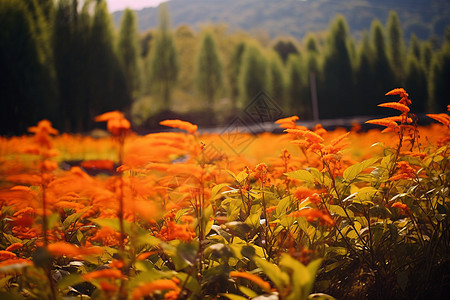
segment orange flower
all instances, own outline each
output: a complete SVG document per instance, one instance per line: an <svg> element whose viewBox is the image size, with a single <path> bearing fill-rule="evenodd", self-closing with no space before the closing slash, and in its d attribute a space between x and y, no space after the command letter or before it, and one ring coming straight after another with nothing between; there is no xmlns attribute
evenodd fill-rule
<svg viewBox="0 0 450 300"><path fill-rule="evenodd" d="M52 126L51 122L45 119L38 122L37 126L33 126L28 128L28 132L35 133L44 133L52 135L57 135L59 131L52 127Z"/></svg>
<svg viewBox="0 0 450 300"><path fill-rule="evenodd" d="M3 261L0 262L0 269L4 269L2 271L3 275L10 273L14 273L13 274L16 272L17 268L12 268L8 271L5 267L13 265L23 267L31 265L33 265L33 262L27 259L17 258L13 258L15 259L10 259Z"/></svg>
<svg viewBox="0 0 450 300"><path fill-rule="evenodd" d="M123 277L123 275L121 271L117 269L101 269L103 270L99 270L95 271L85 274L82 276L84 280L88 281L94 279L100 278L104 278L119 279Z"/></svg>
<svg viewBox="0 0 450 300"><path fill-rule="evenodd" d="M119 287L117 285L110 283L106 281L101 281L100 283L100 287L102 291L109 292L114 292L118 291Z"/></svg>
<svg viewBox="0 0 450 300"><path fill-rule="evenodd" d="M87 255L100 254L104 251L101 248L97 247L84 248L80 248L76 246L69 243L63 242L56 242L48 245L47 248L50 253L55 256L59 256L76 257L82 255Z"/></svg>
<svg viewBox="0 0 450 300"><path fill-rule="evenodd" d="M305 217L308 222L312 222L318 219L319 219L321 223L325 223L329 225L334 225L334 222L332 218L327 214L325 214L321 211L317 209L309 208L304 208L302 209L294 212L288 215L290 216L298 218L299 217Z"/></svg>
<svg viewBox="0 0 450 300"><path fill-rule="evenodd" d="M385 119L373 119L375 120L370 120L365 122L365 123L379 125L384 126L390 128L394 130L397 130L399 127L397 123L393 121Z"/></svg>
<svg viewBox="0 0 450 300"><path fill-rule="evenodd" d="M114 162L111 160L90 160L86 161L83 161L80 166L86 169L96 169L109 170L113 170L114 168Z"/></svg>
<svg viewBox="0 0 450 300"><path fill-rule="evenodd" d="M174 120L165 120L160 122L161 125L169 127L181 129L186 131L191 134L192 134L197 131L198 127L198 126L193 124L189 122L176 119L172 119Z"/></svg>
<svg viewBox="0 0 450 300"><path fill-rule="evenodd" d="M174 280L166 279L159 279L151 282L146 283L134 289L132 293L132 299L134 300L138 300L144 297L145 296L152 294L158 291L172 290L177 292L181 291L177 284Z"/></svg>
<svg viewBox="0 0 450 300"><path fill-rule="evenodd" d="M394 89L386 93L385 95L400 95L402 97L406 95L407 98L409 96L403 88L397 88L395 89Z"/></svg>
<svg viewBox="0 0 450 300"><path fill-rule="evenodd" d="M263 279L256 275L246 272L231 271L230 274L229 272L230 277L244 278L249 280L260 286L262 288L267 292L269 292L271 288L269 283L263 280Z"/></svg>
<svg viewBox="0 0 450 300"><path fill-rule="evenodd" d="M392 108L401 111L402 113L406 113L410 111L409 107L403 104L396 102L386 102L388 103L383 103L378 105L378 106L383 107Z"/></svg>
<svg viewBox="0 0 450 300"><path fill-rule="evenodd" d="M96 123L97 122L107 122L107 127L108 131L112 133L114 135L119 135L123 133L126 133L130 128L130 123L124 116L121 112L117 111L112 111L100 115L95 118Z"/></svg>
<svg viewBox="0 0 450 300"><path fill-rule="evenodd" d="M392 207L394 207L400 210L404 213L407 214L411 214L411 212L409 208L406 204L400 202L396 202L392 204Z"/></svg>
<svg viewBox="0 0 450 300"><path fill-rule="evenodd" d="M16 258L17 257L15 253L5 250L0 250L0 261L2 261Z"/></svg>
<svg viewBox="0 0 450 300"><path fill-rule="evenodd" d="M448 127L450 127L450 116L444 113L440 113L442 114L427 114L427 116L439 122Z"/></svg>
<svg viewBox="0 0 450 300"><path fill-rule="evenodd" d="M19 243L14 243L12 244L4 250L9 251L13 251L22 247L23 247L23 244Z"/></svg>

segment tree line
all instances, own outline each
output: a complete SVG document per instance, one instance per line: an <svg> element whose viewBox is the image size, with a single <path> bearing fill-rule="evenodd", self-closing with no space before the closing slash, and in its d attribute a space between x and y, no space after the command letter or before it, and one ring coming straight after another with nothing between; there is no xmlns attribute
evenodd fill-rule
<svg viewBox="0 0 450 300"><path fill-rule="evenodd" d="M79 1L75 0L1 0L0 5L0 96L2 104L0 120L0 134L16 134L25 132L27 127L43 118L51 119L56 127L64 131L81 132L92 129L94 116L115 109L127 112L136 122L149 125L152 117L187 113L199 124L217 124L244 108L262 89L276 102L286 115L299 114L302 119L311 119L313 115L311 96L316 91L320 119L358 115L373 115L379 113L372 108L383 101L384 92L397 87L406 87L413 100L413 110L418 113L444 109L448 103L450 75L450 29L441 42L422 41L413 35L409 41L404 41L399 17L392 11L385 26L375 19L369 29L358 42L352 38L345 18L339 15L331 22L328 32L310 33L302 41L281 37L271 40L263 35L255 37L245 32L230 33L221 25L204 25L198 33L185 24L172 30L167 5L160 5L159 26L140 35L137 28L137 18L133 10L125 10L119 28L114 28L104 0Z"/></svg>

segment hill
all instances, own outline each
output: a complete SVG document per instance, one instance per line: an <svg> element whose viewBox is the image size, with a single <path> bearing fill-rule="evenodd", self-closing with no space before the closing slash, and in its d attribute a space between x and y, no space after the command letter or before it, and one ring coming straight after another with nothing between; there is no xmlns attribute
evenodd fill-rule
<svg viewBox="0 0 450 300"><path fill-rule="evenodd" d="M301 40L307 31L316 32L326 30L330 22L336 14L341 14L346 17L353 35L358 37L363 30L368 30L373 19L378 18L381 22L385 23L390 10L396 10L400 18L405 36L408 40L411 33L415 33L420 39L427 39L433 34L442 37L446 26L450 24L450 1L444 0L308 0L284 0L280 1L266 0L170 0L168 4L173 26L176 27L181 24L187 24L195 28L202 24L211 23L227 23L230 30L242 29L248 31L254 29L267 32L271 37L291 35ZM150 7L137 11L139 31L144 31L157 26L158 12L158 7ZM118 27L123 11L113 13L114 22Z"/></svg>

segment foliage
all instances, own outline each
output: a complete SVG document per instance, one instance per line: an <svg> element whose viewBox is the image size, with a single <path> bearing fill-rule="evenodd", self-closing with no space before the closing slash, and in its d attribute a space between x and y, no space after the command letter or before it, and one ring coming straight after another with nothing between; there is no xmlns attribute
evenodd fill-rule
<svg viewBox="0 0 450 300"><path fill-rule="evenodd" d="M177 54L173 37L170 27L170 21L166 4L162 4L160 8L159 24L158 31L156 32L150 55L149 83L155 93L161 100L164 104L166 110L170 108L171 92L177 79L179 69L177 59Z"/></svg>
<svg viewBox="0 0 450 300"><path fill-rule="evenodd" d="M450 229L449 160L450 116L445 113L427 115L440 123L429 127L418 127L409 93L398 87L385 95L401 99L378 106L400 112L390 117L370 120L365 123L386 127L381 133L377 128L361 134L358 129L329 131L319 126L311 130L297 124L297 115L276 121L284 131L283 135L261 134L245 152L221 151L216 146L227 135L199 134L197 125L176 119L160 122L175 131L138 136L130 131L131 124L119 111L113 111L97 116L96 121L105 123L112 136L100 139L58 133L46 119L29 128L30 136L1 138L0 175L0 296L10 299L56 299L70 297L90 299L270 299L329 299L340 298L399 299L444 297L448 282ZM67 161L88 153L95 155L78 166L69 167Z"/></svg>
<svg viewBox="0 0 450 300"><path fill-rule="evenodd" d="M140 59L139 48L139 42L137 24L136 16L134 12L129 9L126 9L123 15L119 32L118 45L117 45L119 60L120 58L124 71L125 77L128 82L129 89L135 92L139 91L142 83L139 59Z"/></svg>
<svg viewBox="0 0 450 300"><path fill-rule="evenodd" d="M206 32L203 37L197 58L196 81L197 88L200 95L205 98L207 109L211 110L213 106L214 100L223 84L222 73L222 64L216 48L216 44L212 34L208 32Z"/></svg>

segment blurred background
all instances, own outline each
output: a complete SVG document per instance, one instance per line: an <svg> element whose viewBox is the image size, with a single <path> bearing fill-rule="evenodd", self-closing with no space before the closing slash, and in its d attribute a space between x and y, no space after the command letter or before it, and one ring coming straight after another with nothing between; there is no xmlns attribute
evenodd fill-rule
<svg viewBox="0 0 450 300"><path fill-rule="evenodd" d="M262 0L172 0L164 2L159 0L0 0L0 135L22 134L40 119L47 118L61 131L86 133L99 125L93 122L95 115L112 110L123 111L137 130L150 130L157 127L160 119L179 118L207 127L221 127L247 107L260 92L264 91L286 116L298 114L301 120L318 120L359 116L375 116L387 111L377 108L377 104L388 100L384 94L394 88L403 87L408 91L413 102L411 109L416 114L445 111L450 99L450 2L445 0L284 0L280 1Z"/></svg>

